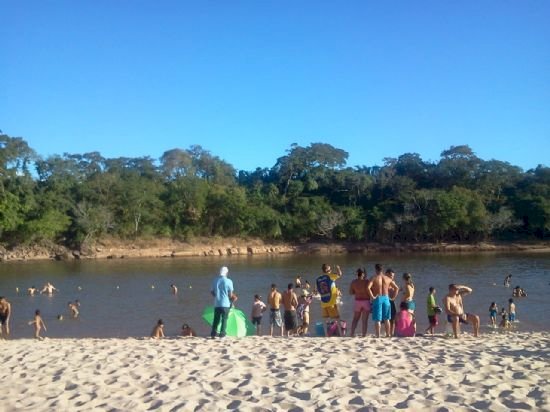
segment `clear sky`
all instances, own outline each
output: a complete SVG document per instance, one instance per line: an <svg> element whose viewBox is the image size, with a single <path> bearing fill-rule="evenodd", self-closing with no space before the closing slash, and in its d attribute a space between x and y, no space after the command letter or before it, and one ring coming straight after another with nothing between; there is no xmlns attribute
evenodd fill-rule
<svg viewBox="0 0 550 412"><path fill-rule="evenodd" d="M441 151L453 145L468 144L481 159L498 159L529 169L541 164L549 165L550 127L550 1L483 0L451 1L210 1L58 0L16 1L0 0L0 129L9 136L21 136L41 155L98 151L105 157L160 157L164 151L198 144L241 170L269 167L294 143L305 146L313 142L329 143L350 153L348 165L381 165L384 157L395 157L408 152L419 153L424 160L438 161Z"/></svg>

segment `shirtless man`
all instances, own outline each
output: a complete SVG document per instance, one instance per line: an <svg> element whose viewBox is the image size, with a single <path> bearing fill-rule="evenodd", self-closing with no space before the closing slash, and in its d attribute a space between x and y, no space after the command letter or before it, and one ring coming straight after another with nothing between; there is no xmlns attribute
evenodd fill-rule
<svg viewBox="0 0 550 412"><path fill-rule="evenodd" d="M47 282L46 286L45 284L44 286L40 293L42 293L40 294L46 293L49 295L53 295L53 291L57 291L58 292L59 290L53 286L50 282Z"/></svg>
<svg viewBox="0 0 550 412"><path fill-rule="evenodd" d="M472 324L474 331L474 336L478 338L480 323L479 316L467 313L464 312L462 297L472 292L472 289L463 285L449 284L449 293L445 296L443 300L448 322L452 323L454 338L458 338L460 330L460 323L468 324Z"/></svg>
<svg viewBox="0 0 550 412"><path fill-rule="evenodd" d="M391 278L384 275L381 264L376 264L375 269L376 275L371 280L368 286L369 295L372 303L372 314L375 325L375 329L376 337L380 337L381 323L383 321L387 338L391 336L390 323L391 309L390 304L389 289L392 288L398 290L399 288Z"/></svg>
<svg viewBox="0 0 550 412"><path fill-rule="evenodd" d="M268 303L270 307L270 336L273 336L273 330L275 325L280 328L282 337L284 334L284 329L281 316L280 309L281 302L282 296L278 291L275 284L271 284L271 290L268 296Z"/></svg>
<svg viewBox="0 0 550 412"><path fill-rule="evenodd" d="M36 286L31 286L31 287L27 289L28 295L33 296L38 292L38 289L34 287Z"/></svg>
<svg viewBox="0 0 550 412"><path fill-rule="evenodd" d="M350 283L349 294L355 296L354 313L351 330L351 337L355 336L355 330L359 321L362 316L362 336L365 337L367 332L368 324L368 320L371 310L371 304L368 289L369 281L366 276L366 273L364 269L359 268L357 271L357 278Z"/></svg>
<svg viewBox="0 0 550 412"><path fill-rule="evenodd" d="M11 305L4 297L0 297L0 324L1 328L0 330L0 334L3 338L7 338L10 334L9 323L11 315Z"/></svg>
<svg viewBox="0 0 550 412"><path fill-rule="evenodd" d="M291 335L296 333L297 326L297 314L296 310L298 303L297 297L293 290L293 284L289 283L286 291L282 295L282 302L285 309L284 316L284 325L287 332L287 336L291 336Z"/></svg>

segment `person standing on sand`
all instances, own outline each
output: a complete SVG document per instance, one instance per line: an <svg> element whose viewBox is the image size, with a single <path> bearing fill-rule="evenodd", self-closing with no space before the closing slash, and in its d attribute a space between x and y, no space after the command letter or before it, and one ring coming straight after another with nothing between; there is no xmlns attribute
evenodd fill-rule
<svg viewBox="0 0 550 412"><path fill-rule="evenodd" d="M388 290L388 294L390 301L390 335L393 336L395 335L395 323L397 312L395 301L397 299L399 292L399 288L395 282L395 275L394 271L389 267L385 272L385 276L390 278L394 283L397 286L395 287L390 286Z"/></svg>
<svg viewBox="0 0 550 412"><path fill-rule="evenodd" d="M310 322L310 312L309 308L312 301L312 296L307 289L302 289L301 295L298 299L298 306L296 311L298 317L302 322L297 331L297 334L301 336L307 335Z"/></svg>
<svg viewBox="0 0 550 412"><path fill-rule="evenodd" d="M290 336L296 333L297 327L297 318L296 309L298 304L298 300L296 295L293 290L293 284L289 283L286 291L282 295L282 302L285 309L284 314L284 322L285 328L287 332L287 336Z"/></svg>
<svg viewBox="0 0 550 412"><path fill-rule="evenodd" d="M46 326L41 316L40 310L36 309L35 314L34 320L29 322L28 324L30 325L34 325L35 333L35 338L38 339L43 339L40 335L41 330L44 329L44 331L48 331L47 330Z"/></svg>
<svg viewBox="0 0 550 412"><path fill-rule="evenodd" d="M362 317L362 336L365 337L367 333L368 325L368 319L371 312L371 304L368 289L369 281L366 276L366 271L360 267L357 271L357 278L350 283L349 294L355 296L354 309L354 315L351 328L351 336L354 337L356 328L359 321Z"/></svg>
<svg viewBox="0 0 550 412"><path fill-rule="evenodd" d="M329 336L329 332L330 324L327 319L330 319L336 321L338 336L343 336L342 333L339 320L340 316L337 303L338 293L338 289L336 285L336 280L340 279L343 275L339 266L336 266L336 273L331 273L331 266L327 264L322 264L322 270L323 274L317 278L317 289L321 297L321 301L322 317L327 320L326 331L326 335Z"/></svg>
<svg viewBox="0 0 550 412"><path fill-rule="evenodd" d="M449 293L445 296L443 300L448 322L452 323L453 333L454 337L457 339L460 331L460 323L468 324L472 324L474 331L474 336L478 338L480 323L479 316L464 312L463 301L463 296L472 293L472 288L463 285L449 284Z"/></svg>
<svg viewBox="0 0 550 412"><path fill-rule="evenodd" d="M429 326L425 331L425 333L429 333L434 336L435 328L438 324L438 318L436 308L438 308L435 297L436 291L434 287L429 287L429 294L427 298L427 313L429 322Z"/></svg>
<svg viewBox="0 0 550 412"><path fill-rule="evenodd" d="M412 280L412 275L409 273L404 273L402 278L406 281L403 291L403 298L402 302L405 302L407 305L407 309L410 313L414 313L416 306L414 299L415 286Z"/></svg>
<svg viewBox="0 0 550 412"><path fill-rule="evenodd" d="M214 307L214 317L210 336L213 340L216 337L218 326L220 326L219 338L224 338L226 334L227 318L232 302L235 298L232 280L227 278L228 272L228 268L224 266L220 270L219 276L214 279L211 290L211 295L215 298Z"/></svg>
<svg viewBox="0 0 550 412"><path fill-rule="evenodd" d="M261 337L261 322L263 314L266 311L267 307L261 299L260 295L256 294L254 297L254 301L252 305L251 318L252 322L256 327L256 335Z"/></svg>
<svg viewBox="0 0 550 412"><path fill-rule="evenodd" d="M390 287L398 291L399 287L395 283L390 277L383 274L383 270L381 264L375 264L375 275L371 280L369 284L368 289L372 304L372 316L375 323L375 333L377 338L380 337L381 325L383 321L387 338L391 336L390 318L391 316L391 309L389 293Z"/></svg>
<svg viewBox="0 0 550 412"><path fill-rule="evenodd" d="M284 329L283 325L280 311L280 307L282 299L281 293L279 293L275 284L271 284L271 290L268 296L268 303L270 307L270 335L272 338L273 334L274 326L279 327L281 332L281 336L284 336Z"/></svg>
<svg viewBox="0 0 550 412"><path fill-rule="evenodd" d="M11 315L11 305L4 297L0 297L0 334L2 338L7 338L11 332L9 327Z"/></svg>

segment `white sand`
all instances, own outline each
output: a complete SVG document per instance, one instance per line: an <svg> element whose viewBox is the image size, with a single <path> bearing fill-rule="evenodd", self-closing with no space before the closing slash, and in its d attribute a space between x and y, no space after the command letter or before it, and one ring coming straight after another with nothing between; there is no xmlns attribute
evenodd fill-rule
<svg viewBox="0 0 550 412"><path fill-rule="evenodd" d="M244 410L427 410L550 410L550 332L483 335L479 340L467 335L458 340L422 337L404 339L344 338L254 338L215 340L200 338L169 338L158 341L147 339L62 339L0 341L0 382L0 410L58 411L97 410L145 411Z"/></svg>

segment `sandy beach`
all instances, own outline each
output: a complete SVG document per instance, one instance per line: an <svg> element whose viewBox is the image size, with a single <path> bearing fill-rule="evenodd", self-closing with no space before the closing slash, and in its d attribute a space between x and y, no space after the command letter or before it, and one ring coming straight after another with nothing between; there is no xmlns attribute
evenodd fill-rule
<svg viewBox="0 0 550 412"><path fill-rule="evenodd" d="M465 334L458 341L440 336L398 339L352 338L276 338L260 337L215 339L196 338L136 339L60 339L0 341L2 364L0 375L4 384L0 396L0 409L7 411L23 410L42 411L83 410L134 411L253 410L260 411L305 410L550 410L550 332L531 333L487 334L478 339Z"/></svg>

